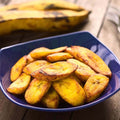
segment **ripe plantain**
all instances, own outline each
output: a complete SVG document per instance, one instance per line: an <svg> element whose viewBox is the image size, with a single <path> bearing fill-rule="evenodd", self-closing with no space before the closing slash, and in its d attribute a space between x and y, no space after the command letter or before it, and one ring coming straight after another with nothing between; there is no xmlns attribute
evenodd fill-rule
<svg viewBox="0 0 120 120"><path fill-rule="evenodd" d="M80 23L84 22L88 17L89 13L89 11L85 10L81 11L77 12L79 11L65 10L51 10L49 11L5 11L0 13L0 35L2 35L10 33L14 31L21 30L42 31L40 32L52 33L63 32L72 30L74 27L80 25Z"/></svg>
<svg viewBox="0 0 120 120"><path fill-rule="evenodd" d="M48 10L59 9L63 9L78 10L76 11L80 10L83 10L83 8L79 6L77 6L77 5L66 1L60 0L36 0L34 1L27 2L11 5L10 5L0 8L0 11L4 11L17 10Z"/></svg>

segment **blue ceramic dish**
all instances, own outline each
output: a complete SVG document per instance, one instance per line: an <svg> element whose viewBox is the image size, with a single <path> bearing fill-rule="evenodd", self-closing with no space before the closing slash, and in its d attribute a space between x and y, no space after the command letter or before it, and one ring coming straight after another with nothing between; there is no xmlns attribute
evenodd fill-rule
<svg viewBox="0 0 120 120"><path fill-rule="evenodd" d="M120 90L120 64L118 60L112 52L98 40L88 32L73 32L75 33L71 33L57 36L40 39L28 42L22 43L7 47L1 49L0 52L0 86L2 91L8 99L12 101L14 103L23 107L24 107L37 110L46 111L52 111L56 112L65 111L69 111L81 109L92 106L101 102L110 97L118 91ZM40 47L44 46L50 48L54 48L62 46L70 46L73 45L78 45L83 46L88 48L100 56L110 68L112 72L112 77L107 88L106 89L100 97L94 101L90 103L75 107L74 107L67 105L63 105L59 107L61 108L54 109L46 108L38 106L33 106L27 103L26 102L23 98L17 97L7 92L6 89L10 84L10 70L12 66L18 59L24 55L29 53L32 50L38 47Z"/></svg>

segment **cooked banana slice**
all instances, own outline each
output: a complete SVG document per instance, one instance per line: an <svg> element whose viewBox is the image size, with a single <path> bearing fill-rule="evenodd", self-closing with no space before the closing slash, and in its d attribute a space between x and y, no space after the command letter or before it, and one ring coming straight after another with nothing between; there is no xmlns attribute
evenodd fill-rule
<svg viewBox="0 0 120 120"><path fill-rule="evenodd" d="M109 82L109 78L103 75L99 74L94 74L96 75L92 75L87 81L84 86L84 88L86 95L86 102L90 102L94 100L99 97L102 92L104 91L107 86Z"/></svg>
<svg viewBox="0 0 120 120"><path fill-rule="evenodd" d="M89 77L94 74L95 74L95 71L93 70L87 65L75 59L69 59L66 61L77 65L78 67L75 72L75 73L79 79L83 81L84 82L86 82Z"/></svg>
<svg viewBox="0 0 120 120"><path fill-rule="evenodd" d="M30 54L28 54L27 57L27 64L28 64L36 60L37 59L32 58Z"/></svg>
<svg viewBox="0 0 120 120"><path fill-rule="evenodd" d="M49 108L57 108L59 104L59 99L60 99L58 94L54 89L52 86L48 91L43 97L41 101L43 105Z"/></svg>
<svg viewBox="0 0 120 120"><path fill-rule="evenodd" d="M65 47L59 47L54 49L50 49L43 47L37 48L30 52L31 57L36 59L40 59L47 56L47 55L55 53L64 51L67 47L68 46L63 46Z"/></svg>
<svg viewBox="0 0 120 120"><path fill-rule="evenodd" d="M98 73L105 75L109 77L111 77L112 74L111 71L104 61L96 54L90 50L84 47L77 46L73 46L66 49L66 51L70 53L72 55L77 59L88 65L94 70Z"/></svg>
<svg viewBox="0 0 120 120"><path fill-rule="evenodd" d="M10 78L12 82L16 80L21 74L24 67L27 63L27 56L26 55L24 56L17 61L15 65L13 65L13 67L11 69Z"/></svg>
<svg viewBox="0 0 120 120"><path fill-rule="evenodd" d="M10 85L7 89L7 91L13 94L20 94L24 93L28 86L30 82L31 76L24 73L22 73L18 79L12 83Z"/></svg>
<svg viewBox="0 0 120 120"><path fill-rule="evenodd" d="M40 101L42 98L47 92L51 85L51 83L47 81L43 80L33 79L30 84L28 88L25 93L25 100L30 104L35 104L39 102L40 102Z"/></svg>
<svg viewBox="0 0 120 120"><path fill-rule="evenodd" d="M72 56L68 53L62 52L60 52L58 53L51 54L46 57L49 62L53 62L65 60L72 58L74 57Z"/></svg>
<svg viewBox="0 0 120 120"><path fill-rule="evenodd" d="M77 79L73 76L69 76L69 77L53 82L53 84L52 84L54 88L63 99L67 102L73 106L76 106L84 104L86 96L84 90L76 80Z"/></svg>
<svg viewBox="0 0 120 120"><path fill-rule="evenodd" d="M23 72L27 74L30 74L35 71L39 69L44 66L44 65L49 64L46 60L37 60L29 64L23 68Z"/></svg>
<svg viewBox="0 0 120 120"><path fill-rule="evenodd" d="M72 73L77 69L77 66L73 64L69 63L65 61L59 61L61 62L52 63L43 67L40 69L32 73L31 75L36 78L41 80L45 80L54 81L64 78L68 76Z"/></svg>

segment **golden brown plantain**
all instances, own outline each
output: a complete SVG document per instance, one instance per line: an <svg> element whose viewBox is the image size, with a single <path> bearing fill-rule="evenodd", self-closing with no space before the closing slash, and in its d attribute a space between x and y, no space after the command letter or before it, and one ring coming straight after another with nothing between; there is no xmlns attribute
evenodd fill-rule
<svg viewBox="0 0 120 120"><path fill-rule="evenodd" d="M72 55L77 59L80 61L81 61L91 67L95 72L105 75L109 77L111 77L112 74L111 71L104 61L96 54L90 50L84 47L77 46L73 46L66 49L66 51L70 53Z"/></svg>
<svg viewBox="0 0 120 120"><path fill-rule="evenodd" d="M67 102L73 106L76 106L84 104L86 96L84 90L76 80L74 76L69 76L69 77L53 82L53 84L52 84L54 88L63 99Z"/></svg>
<svg viewBox="0 0 120 120"><path fill-rule="evenodd" d="M75 26L77 26L81 23L85 21L87 19L90 12L86 10L80 11L79 12L70 10L54 10L56 11L51 10L49 11L4 11L0 13L0 35L2 35L10 33L14 31L21 30L26 30L37 31L49 33L54 33L68 31L72 30Z"/></svg>
<svg viewBox="0 0 120 120"><path fill-rule="evenodd" d="M13 66L11 69L10 78L12 82L16 80L21 74L24 67L27 63L27 59L26 55L24 56L17 61Z"/></svg>
<svg viewBox="0 0 120 120"><path fill-rule="evenodd" d="M75 59L69 59L66 61L77 65L78 67L75 72L75 73L79 79L83 81L84 82L86 82L89 77L94 74L95 74L94 70L93 70L87 65Z"/></svg>
<svg viewBox="0 0 120 120"><path fill-rule="evenodd" d="M25 93L25 100L30 104L35 104L39 102L40 102L40 101L42 98L47 92L51 85L51 83L47 81L43 80L33 79L30 84L28 88Z"/></svg>
<svg viewBox="0 0 120 120"><path fill-rule="evenodd" d="M27 57L27 64L28 64L36 60L37 59L32 58L30 54L28 54Z"/></svg>
<svg viewBox="0 0 120 120"><path fill-rule="evenodd" d="M99 97L102 92L104 91L107 86L109 82L109 78L103 75L99 74L94 74L96 75L92 75L87 81L84 86L84 88L86 95L86 102L90 102L94 100Z"/></svg>
<svg viewBox="0 0 120 120"><path fill-rule="evenodd" d="M27 2L17 4L9 5L5 6L0 8L0 11L4 11L17 10L51 10L56 9L54 10L59 9L63 9L78 10L76 11L81 10L83 10L83 8L79 6L77 6L77 5L66 1L60 0L37 0L33 1Z"/></svg>
<svg viewBox="0 0 120 120"><path fill-rule="evenodd" d="M52 86L48 91L43 97L41 100L42 104L46 107L51 108L57 108L59 104L59 99L60 99L58 94L54 89Z"/></svg>
<svg viewBox="0 0 120 120"><path fill-rule="evenodd" d="M23 72L27 74L30 74L35 71L38 70L45 65L49 63L45 60L37 60L29 64L23 68Z"/></svg>
<svg viewBox="0 0 120 120"><path fill-rule="evenodd" d="M17 78L17 80L10 84L10 85L7 89L7 91L13 94L20 94L24 93L28 86L30 82L31 76L24 73L23 72L20 76L20 77Z"/></svg>
<svg viewBox="0 0 120 120"><path fill-rule="evenodd" d="M68 47L66 46L62 47L59 47L54 49L50 49L43 47L37 48L31 51L30 53L31 57L36 59L40 59L44 57L45 57L50 54L59 52L63 51Z"/></svg>
<svg viewBox="0 0 120 120"><path fill-rule="evenodd" d="M74 57L72 56L68 53L64 52L60 52L58 53L51 54L46 57L49 62L53 62L65 60L66 60Z"/></svg>
<svg viewBox="0 0 120 120"><path fill-rule="evenodd" d="M32 73L31 75L36 78L41 80L45 80L54 81L64 78L68 76L72 73L77 69L77 66L73 64L69 63L65 61L59 61L61 62L52 63L43 67L40 69Z"/></svg>

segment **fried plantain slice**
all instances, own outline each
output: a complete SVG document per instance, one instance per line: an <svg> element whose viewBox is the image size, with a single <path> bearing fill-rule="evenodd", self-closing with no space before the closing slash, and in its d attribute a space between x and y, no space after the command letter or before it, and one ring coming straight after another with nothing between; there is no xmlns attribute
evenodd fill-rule
<svg viewBox="0 0 120 120"><path fill-rule="evenodd" d="M89 78L85 84L84 86L84 90L86 94L86 102L90 102L94 100L99 97L102 92L104 91L107 86L109 82L109 78L103 75L99 74L95 74L90 77Z"/></svg>
<svg viewBox="0 0 120 120"><path fill-rule="evenodd" d="M84 47L77 46L73 46L66 49L66 51L72 55L77 59L81 61L89 66L95 71L98 73L105 75L109 77L111 77L112 73L111 71L104 61L96 54L90 50Z"/></svg>
<svg viewBox="0 0 120 120"><path fill-rule="evenodd" d="M13 66L11 69L10 78L12 82L16 80L21 74L24 67L27 63L27 56L26 55L24 56L17 61Z"/></svg>
<svg viewBox="0 0 120 120"><path fill-rule="evenodd" d="M43 67L40 69L36 71L31 74L32 76L38 79L45 80L54 81L64 78L68 76L72 73L77 69L77 66L73 64L69 63L65 61L59 61L61 62L52 63Z"/></svg>
<svg viewBox="0 0 120 120"><path fill-rule="evenodd" d="M24 93L28 86L30 82L31 76L24 73L22 73L18 79L17 77L17 80L10 84L10 85L7 89L8 92L14 94L20 94Z"/></svg>
<svg viewBox="0 0 120 120"><path fill-rule="evenodd" d="M95 74L95 71L93 70L87 65L75 59L69 59L66 61L77 65L78 67L75 72L75 73L79 79L83 81L84 82L86 82L89 77L94 74Z"/></svg>
<svg viewBox="0 0 120 120"><path fill-rule="evenodd" d="M48 91L43 97L41 100L42 104L46 107L51 108L57 108L59 104L59 99L60 99L58 94L54 89L52 86Z"/></svg>
<svg viewBox="0 0 120 120"><path fill-rule="evenodd" d="M47 56L47 55L55 53L64 51L67 47L68 46L63 46L65 47L61 47L53 49L49 49L45 47L43 47L37 48L31 51L30 54L32 58L36 59L40 59Z"/></svg>
<svg viewBox="0 0 120 120"><path fill-rule="evenodd" d="M47 92L51 85L51 83L47 81L43 80L33 79L30 84L28 88L25 93L25 100L30 104L35 104L39 102L40 102L40 101L42 98Z"/></svg>
<svg viewBox="0 0 120 120"><path fill-rule="evenodd" d="M52 85L53 85L54 88L58 93L65 101L73 106L76 106L84 104L86 97L84 90L76 80L77 79L73 76L69 76L69 77L56 81L54 81Z"/></svg>
<svg viewBox="0 0 120 120"><path fill-rule="evenodd" d="M28 64L36 60L37 59L32 58L30 54L28 54L27 57L27 64Z"/></svg>
<svg viewBox="0 0 120 120"><path fill-rule="evenodd" d="M58 53L51 54L46 57L49 62L53 62L65 60L66 60L74 57L72 56L68 53L64 52L60 52Z"/></svg>
<svg viewBox="0 0 120 120"><path fill-rule="evenodd" d="M35 71L39 69L44 66L44 65L49 64L46 60L37 60L29 64L23 68L23 72L27 74L30 74Z"/></svg>

